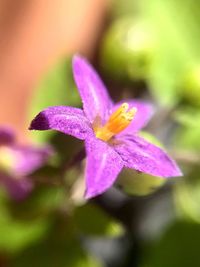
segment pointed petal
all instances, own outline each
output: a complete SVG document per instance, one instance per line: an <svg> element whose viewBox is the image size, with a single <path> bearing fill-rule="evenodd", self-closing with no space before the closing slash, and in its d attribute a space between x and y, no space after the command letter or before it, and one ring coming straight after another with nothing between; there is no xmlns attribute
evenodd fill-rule
<svg viewBox="0 0 200 267"><path fill-rule="evenodd" d="M154 114L154 110L153 105L148 102L137 100L125 100L115 104L113 108L113 111L115 111L121 104L125 102L129 104L129 108L133 108L133 107L137 108L137 111L133 120L129 126L124 130L120 133L120 135L129 134L136 132L142 128L146 126L146 125Z"/></svg>
<svg viewBox="0 0 200 267"><path fill-rule="evenodd" d="M92 131L92 130L87 119L84 114L82 110L77 108L62 106L53 106L55 107L50 107L44 110L37 115L32 121L29 129L32 130L47 130L51 129L59 131L69 135L71 135L79 139L83 140L87 137L88 133Z"/></svg>
<svg viewBox="0 0 200 267"><path fill-rule="evenodd" d="M90 122L93 122L95 118L99 115L103 120L107 115L112 106L112 102L108 94L105 86L97 73L91 65L83 58L77 55L73 57L73 73L76 84L83 102L83 108L86 115Z"/></svg>
<svg viewBox="0 0 200 267"><path fill-rule="evenodd" d="M123 160L125 167L136 169L135 170L150 174L151 175L162 177L168 177L181 176L182 174L179 168L173 159L172 159L160 148L148 142L144 139L138 136L123 136L123 140L118 140L118 142L115 146L115 149Z"/></svg>
<svg viewBox="0 0 200 267"><path fill-rule="evenodd" d="M111 146L104 142L94 137L86 140L87 163L86 166L86 198L88 199L96 196L104 192L112 186L116 179L119 173L123 167L122 161L120 157Z"/></svg>
<svg viewBox="0 0 200 267"><path fill-rule="evenodd" d="M13 143L14 143L15 139L15 135L13 130L9 127L7 127L1 126L0 129L0 145L9 145Z"/></svg>

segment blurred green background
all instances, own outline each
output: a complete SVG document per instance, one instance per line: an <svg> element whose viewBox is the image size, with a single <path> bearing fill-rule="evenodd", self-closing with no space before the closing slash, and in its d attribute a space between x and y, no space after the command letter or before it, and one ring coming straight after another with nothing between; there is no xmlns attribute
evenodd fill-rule
<svg viewBox="0 0 200 267"><path fill-rule="evenodd" d="M155 116L142 134L153 143L165 147L181 166L184 176L167 180L131 171L124 171L120 176L114 188L87 203L83 200L83 162L60 175L59 169L68 163L82 147L82 143L70 137L53 132L31 132L31 141L41 144L51 144L56 152L47 165L31 175L36 187L24 201L16 202L7 195L4 188L0 188L0 266L40 267L135 267L200 267L200 111L200 2L193 0L113 0L101 37L95 49L95 55L92 62L103 78L112 96L116 101L122 98L135 97L151 101L156 107ZM81 107L81 102L72 77L71 64L71 57L63 58L47 73L42 77L35 90L27 117L29 122L40 110L52 105L67 105Z"/></svg>

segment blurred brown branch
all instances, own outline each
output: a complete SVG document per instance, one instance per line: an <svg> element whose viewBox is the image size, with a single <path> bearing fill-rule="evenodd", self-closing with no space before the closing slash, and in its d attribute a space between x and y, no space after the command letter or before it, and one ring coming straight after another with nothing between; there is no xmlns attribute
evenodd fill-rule
<svg viewBox="0 0 200 267"><path fill-rule="evenodd" d="M1 70L0 75L0 124L13 124L19 130L23 130L24 134L28 126L25 123L27 106L30 100L32 91L35 84L43 72L61 56L70 54L75 52L79 52L91 56L94 51L103 23L107 7L108 0L86 0L82 1L78 0L20 0L16 1L10 0L0 0L0 66Z"/></svg>

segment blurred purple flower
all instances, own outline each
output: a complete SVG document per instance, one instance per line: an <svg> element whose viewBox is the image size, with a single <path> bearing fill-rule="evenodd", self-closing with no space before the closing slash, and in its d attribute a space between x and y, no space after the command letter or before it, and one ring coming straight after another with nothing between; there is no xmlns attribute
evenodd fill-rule
<svg viewBox="0 0 200 267"><path fill-rule="evenodd" d="M44 110L37 115L30 125L30 129L41 130L53 129L86 141L85 142L87 156L86 173L86 198L91 198L102 193L112 186L123 167L130 168L156 176L165 177L179 176L182 175L180 170L174 161L160 148L146 141L138 135L138 130L145 126L153 114L153 107L148 103L136 100L129 100L121 103L113 104L103 83L98 75L90 64L83 58L79 56L74 56L73 61L73 72L75 81L83 103L83 110L74 107L58 106L50 107Z"/></svg>
<svg viewBox="0 0 200 267"><path fill-rule="evenodd" d="M0 183L5 187L9 194L13 199L18 200L24 199L31 190L32 190L33 186L32 182L29 176L33 172L43 165L47 160L51 153L50 149L46 147L42 148L35 147L31 145L20 145L16 143L14 132L10 128L4 127L0 127Z"/></svg>

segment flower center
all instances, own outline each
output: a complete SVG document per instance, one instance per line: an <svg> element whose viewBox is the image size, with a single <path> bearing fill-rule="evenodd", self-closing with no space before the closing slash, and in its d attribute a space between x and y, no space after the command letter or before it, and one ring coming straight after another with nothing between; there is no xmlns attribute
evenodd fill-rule
<svg viewBox="0 0 200 267"><path fill-rule="evenodd" d="M98 126L94 127L94 130L96 137L104 141L108 141L115 135L119 133L129 126L129 125L132 121L137 111L137 109L135 108L131 108L129 111L129 107L128 103L123 103L116 111L111 114L108 120L105 125L100 127Z"/></svg>

